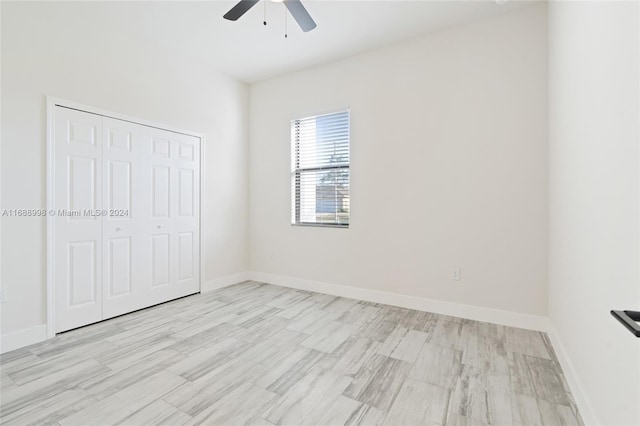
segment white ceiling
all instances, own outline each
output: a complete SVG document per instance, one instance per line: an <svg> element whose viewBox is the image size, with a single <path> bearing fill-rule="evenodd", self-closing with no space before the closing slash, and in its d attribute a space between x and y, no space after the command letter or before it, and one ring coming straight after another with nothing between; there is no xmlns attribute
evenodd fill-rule
<svg viewBox="0 0 640 426"><path fill-rule="evenodd" d="M512 0L502 5L493 0L472 0L468 1L394 0L377 1L359 0L303 0L304 5L317 23L317 28L305 34L288 15L289 37L284 39L285 5L267 0L261 1L235 23L221 18L237 1L192 1L111 3L110 7L117 4L119 20L126 16L132 24L127 28L170 49L177 49L186 54L204 61L221 71L248 83L259 81L287 72L308 67L388 45L449 26L496 14L526 5L530 2ZM267 25L262 25L266 3Z"/></svg>

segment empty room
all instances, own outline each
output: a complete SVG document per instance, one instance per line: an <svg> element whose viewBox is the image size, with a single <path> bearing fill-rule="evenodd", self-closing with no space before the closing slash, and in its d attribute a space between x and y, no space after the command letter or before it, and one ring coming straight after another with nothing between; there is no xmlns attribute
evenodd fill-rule
<svg viewBox="0 0 640 426"><path fill-rule="evenodd" d="M325 425L575 425L640 426L640 0L439 0L0 1L0 237L0 423L4 425Z"/></svg>

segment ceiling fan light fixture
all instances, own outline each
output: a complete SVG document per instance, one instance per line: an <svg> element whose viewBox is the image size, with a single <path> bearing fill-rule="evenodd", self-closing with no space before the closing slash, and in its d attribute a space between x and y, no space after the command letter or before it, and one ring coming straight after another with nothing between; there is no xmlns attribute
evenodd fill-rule
<svg viewBox="0 0 640 426"><path fill-rule="evenodd" d="M271 2L276 3L281 3L285 0L270 0Z"/></svg>

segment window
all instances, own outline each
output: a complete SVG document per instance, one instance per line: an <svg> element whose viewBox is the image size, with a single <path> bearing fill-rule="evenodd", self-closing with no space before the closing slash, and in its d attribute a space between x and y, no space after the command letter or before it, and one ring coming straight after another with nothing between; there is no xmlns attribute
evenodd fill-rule
<svg viewBox="0 0 640 426"><path fill-rule="evenodd" d="M309 225L349 227L350 175L350 114L348 110L334 113L293 120L291 125L292 143L292 225Z"/></svg>

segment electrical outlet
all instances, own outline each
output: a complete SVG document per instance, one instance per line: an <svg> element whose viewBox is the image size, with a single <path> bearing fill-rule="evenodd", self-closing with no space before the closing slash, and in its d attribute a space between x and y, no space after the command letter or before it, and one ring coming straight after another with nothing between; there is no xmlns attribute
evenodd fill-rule
<svg viewBox="0 0 640 426"><path fill-rule="evenodd" d="M460 281L461 279L461 268L457 267L452 267L450 270L450 278L451 280Z"/></svg>
<svg viewBox="0 0 640 426"><path fill-rule="evenodd" d="M4 289L0 289L0 304L5 303L6 301L6 293Z"/></svg>

